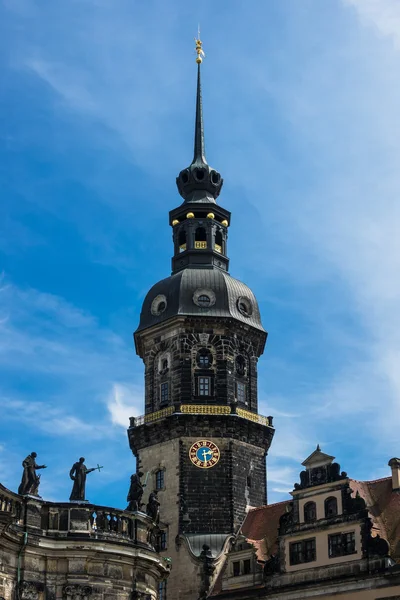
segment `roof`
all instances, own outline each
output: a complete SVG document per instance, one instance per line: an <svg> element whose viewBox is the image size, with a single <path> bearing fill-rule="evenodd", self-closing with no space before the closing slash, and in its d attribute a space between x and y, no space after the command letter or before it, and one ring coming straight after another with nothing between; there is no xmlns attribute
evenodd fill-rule
<svg viewBox="0 0 400 600"><path fill-rule="evenodd" d="M233 318L259 330L264 333L257 301L253 293L248 286L218 268L207 269L203 268L186 268L160 281L153 286L145 297L142 308L139 326L136 333L155 325L166 321L175 316L228 317ZM207 307L200 306L194 302L194 293L200 291L209 292L213 299L213 304ZM251 313L248 317L241 313L238 307L239 298L246 298L251 303ZM152 309L152 303L157 298L162 298L166 305L162 313L158 313Z"/></svg>
<svg viewBox="0 0 400 600"><path fill-rule="evenodd" d="M312 452L301 464L307 468L311 468L319 466L327 465L332 463L335 457L327 454L321 451L319 444L314 452Z"/></svg>
<svg viewBox="0 0 400 600"><path fill-rule="evenodd" d="M267 560L276 553L278 546L278 537L279 519L286 511L288 505L290 504L291 500L285 501L252 509L248 513L241 528L241 532L246 538L250 542L255 546L258 560L263 561Z"/></svg>
<svg viewBox="0 0 400 600"><path fill-rule="evenodd" d="M286 509L291 500L281 502L250 509L246 516L242 526L240 532L246 538L249 543L253 544L256 550L257 559L263 562L269 559L272 555L276 553L277 549L279 519ZM211 592L210 597L214 597L222 594L222 583L228 564L226 557L217 576ZM253 585L250 589L264 588L264 582L257 585ZM245 592L247 588L240 588L240 592Z"/></svg>
<svg viewBox="0 0 400 600"><path fill-rule="evenodd" d="M354 496L357 492L365 499L373 524L372 536L378 535L386 540L389 544L391 557L398 560L400 559L400 492L392 490L392 478L388 477L372 481L364 481L350 480L350 485Z"/></svg>

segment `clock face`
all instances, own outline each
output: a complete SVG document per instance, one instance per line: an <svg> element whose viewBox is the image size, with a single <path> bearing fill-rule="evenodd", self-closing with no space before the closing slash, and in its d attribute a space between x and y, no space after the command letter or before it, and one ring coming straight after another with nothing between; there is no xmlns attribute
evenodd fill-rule
<svg viewBox="0 0 400 600"><path fill-rule="evenodd" d="M200 468L210 468L216 465L220 458L220 450L216 444L208 440L199 440L192 445L189 451L189 456L192 463L196 466Z"/></svg>

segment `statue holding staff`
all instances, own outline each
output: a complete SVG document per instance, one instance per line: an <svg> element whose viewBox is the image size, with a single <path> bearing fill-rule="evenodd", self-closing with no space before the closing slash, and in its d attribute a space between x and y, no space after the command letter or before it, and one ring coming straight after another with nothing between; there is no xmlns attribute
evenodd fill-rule
<svg viewBox="0 0 400 600"><path fill-rule="evenodd" d="M37 465L36 462L37 452L33 452L25 458L22 463L23 468L23 472L21 482L18 491L19 494L24 495L30 494L38 496L38 489L40 481L40 477L36 473L36 469L40 469L47 468L46 465Z"/></svg>
<svg viewBox="0 0 400 600"><path fill-rule="evenodd" d="M142 484L140 480L143 476L143 472L139 472L136 474L132 474L130 481L131 481L130 486L127 497L129 504L126 510L131 511L140 511L142 505L141 501L146 483Z"/></svg>
<svg viewBox="0 0 400 600"><path fill-rule="evenodd" d="M100 472L101 466L97 465L97 467L88 469L84 463L85 459L84 457L81 457L78 462L74 463L70 471L70 477L74 482L72 490L70 497L70 500L88 502L85 498L85 493L86 475L98 469Z"/></svg>

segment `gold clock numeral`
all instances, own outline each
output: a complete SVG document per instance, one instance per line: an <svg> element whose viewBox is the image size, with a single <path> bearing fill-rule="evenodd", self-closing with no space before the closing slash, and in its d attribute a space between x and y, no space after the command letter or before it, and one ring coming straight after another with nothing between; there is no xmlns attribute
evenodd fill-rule
<svg viewBox="0 0 400 600"><path fill-rule="evenodd" d="M199 440L192 445L189 450L189 457L192 464L200 468L206 469L215 466L218 462L220 458L220 450L216 444L208 440ZM200 459L197 454L197 453L201 448L205 449L200 453ZM206 458L210 455L211 453L211 458Z"/></svg>

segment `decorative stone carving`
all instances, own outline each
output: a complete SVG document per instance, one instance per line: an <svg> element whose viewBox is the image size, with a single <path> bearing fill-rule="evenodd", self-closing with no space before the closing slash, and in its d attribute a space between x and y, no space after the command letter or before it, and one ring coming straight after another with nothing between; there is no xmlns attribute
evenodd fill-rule
<svg viewBox="0 0 400 600"><path fill-rule="evenodd" d="M66 600L87 600L92 593L92 587L83 585L75 584L69 584L64 586L63 591L63 598Z"/></svg>
<svg viewBox="0 0 400 600"><path fill-rule="evenodd" d="M23 581L20 585L20 600L38 600L40 592L44 591L43 590L43 585L39 582L33 582Z"/></svg>
<svg viewBox="0 0 400 600"><path fill-rule="evenodd" d="M206 345L208 344L209 336L210 338L209 334L204 333L200 333L199 336L199 340L201 344L205 346Z"/></svg>

